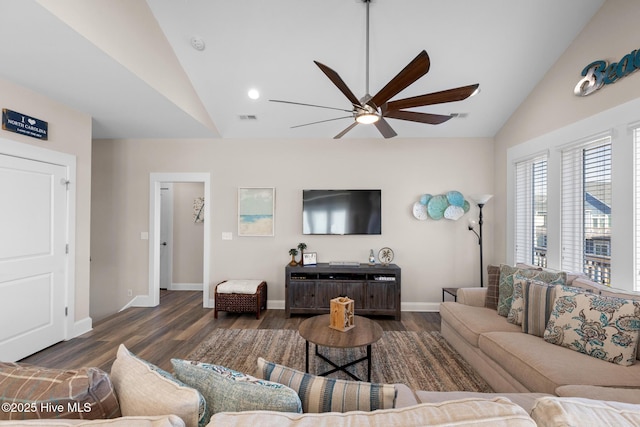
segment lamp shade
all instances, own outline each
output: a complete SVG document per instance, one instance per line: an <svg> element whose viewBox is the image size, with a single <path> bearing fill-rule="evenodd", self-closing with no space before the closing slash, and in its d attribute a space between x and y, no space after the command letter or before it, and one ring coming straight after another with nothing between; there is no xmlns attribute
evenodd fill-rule
<svg viewBox="0 0 640 427"><path fill-rule="evenodd" d="M476 194L468 196L477 204L481 204L483 205L487 203L493 196L494 195L488 194Z"/></svg>

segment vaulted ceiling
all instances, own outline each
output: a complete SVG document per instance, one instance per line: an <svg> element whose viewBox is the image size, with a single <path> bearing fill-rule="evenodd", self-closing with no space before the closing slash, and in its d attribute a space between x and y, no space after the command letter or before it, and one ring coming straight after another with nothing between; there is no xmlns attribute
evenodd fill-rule
<svg viewBox="0 0 640 427"><path fill-rule="evenodd" d="M291 129L297 125L350 115L336 110L269 102L278 99L350 110L352 105L314 63L314 59L334 69L358 98L366 93L366 4L359 0L0 0L0 77L36 91L93 117L93 138L332 138L354 121L348 118ZM466 100L413 109L420 112L459 115L440 126L388 119L399 137L493 137L598 10L605 0L370 0L369 88L372 96L408 64L423 49L431 59L430 71L394 98L404 98L479 82L481 93ZM374 127L359 124L345 138L382 138ZM246 93L253 87L260 92L260 99L250 99ZM205 49L197 51L192 44L194 37Z"/></svg>

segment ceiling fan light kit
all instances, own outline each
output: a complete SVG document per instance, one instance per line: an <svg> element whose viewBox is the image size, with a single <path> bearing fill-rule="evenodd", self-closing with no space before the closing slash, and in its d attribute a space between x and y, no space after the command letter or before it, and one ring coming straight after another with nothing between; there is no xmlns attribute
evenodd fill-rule
<svg viewBox="0 0 640 427"><path fill-rule="evenodd" d="M384 138L391 138L398 135L384 118L388 118L434 125L443 123L454 117L453 113L448 115L425 113L405 109L463 100L479 92L479 84L475 84L393 101L391 99L427 73L430 67L430 58L424 49L401 71L373 96L369 95L369 4L372 0L362 0L366 5L366 94L362 99L358 99L335 70L317 61L313 61L320 69L351 103L352 110L280 100L269 100L275 102L339 110L352 113L351 115L294 126L294 128L348 118L355 119L353 123L333 138L340 139L358 124L374 124Z"/></svg>

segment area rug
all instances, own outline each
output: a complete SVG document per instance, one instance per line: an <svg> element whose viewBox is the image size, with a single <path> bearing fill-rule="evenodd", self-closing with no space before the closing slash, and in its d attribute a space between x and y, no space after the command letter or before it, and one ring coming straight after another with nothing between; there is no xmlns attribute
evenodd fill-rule
<svg viewBox="0 0 640 427"><path fill-rule="evenodd" d="M416 390L493 392L491 388L459 354L436 332L385 331L381 339L372 346L372 368L371 381L379 383L403 383ZM305 340L294 330L218 329L211 334L193 351L189 354L188 359L221 365L245 373L255 375L258 357L302 371L305 371ZM339 349L320 347L320 352L333 360L342 364L366 355L366 347L351 349ZM332 368L314 354L315 345L310 343L310 373L318 373L327 371ZM366 379L367 362L346 368L359 377ZM332 378L351 379L344 372L331 373Z"/></svg>

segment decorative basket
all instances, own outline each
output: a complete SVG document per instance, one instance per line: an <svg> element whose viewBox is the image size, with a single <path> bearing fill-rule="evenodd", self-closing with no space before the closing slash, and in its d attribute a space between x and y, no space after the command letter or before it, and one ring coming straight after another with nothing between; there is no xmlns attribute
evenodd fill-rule
<svg viewBox="0 0 640 427"><path fill-rule="evenodd" d="M346 297L339 297L330 300L330 328L344 332L354 328L354 301Z"/></svg>

